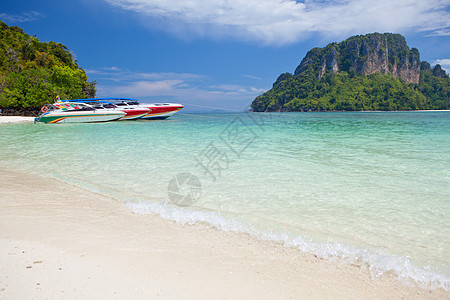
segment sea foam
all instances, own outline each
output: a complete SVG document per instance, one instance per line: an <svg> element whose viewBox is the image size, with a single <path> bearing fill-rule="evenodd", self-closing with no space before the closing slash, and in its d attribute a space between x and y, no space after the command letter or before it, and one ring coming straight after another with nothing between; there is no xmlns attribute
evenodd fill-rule
<svg viewBox="0 0 450 300"><path fill-rule="evenodd" d="M372 279L376 280L387 274L393 274L400 281L406 284L410 284L415 283L424 288L441 288L446 291L450 291L450 278L433 270L428 270L432 267L421 268L414 265L409 258L396 255L391 255L375 250L362 249L348 246L342 243L316 243L299 236L292 236L287 233L274 233L258 230L251 226L245 225L234 219L224 218L220 212L203 211L173 206L166 202L159 203L134 201L126 203L127 207L136 213L157 215L166 220L174 221L181 225L205 224L218 230L249 234L259 240L276 242L288 247L292 247L328 260L347 264L358 265L362 271L366 267L369 271Z"/></svg>
<svg viewBox="0 0 450 300"><path fill-rule="evenodd" d="M70 179L54 171L53 178L99 194L111 197L121 202L129 209L135 213L141 214L156 215L164 220L173 221L181 225L187 225L204 224L221 231L249 234L255 238L264 241L276 242L284 246L293 248L332 261L359 266L360 270L368 269L372 279L376 280L385 275L392 274L401 282L408 285L416 284L423 288L442 289L450 292L450 278L429 266L424 268L414 265L408 257L386 253L373 249L364 249L337 242L317 243L298 235L293 235L289 233L270 232L257 229L253 225L245 224L233 217L224 217L220 211L207 211L194 207L182 208L165 201L158 202L143 200L143 195L138 195L115 190L75 179Z"/></svg>

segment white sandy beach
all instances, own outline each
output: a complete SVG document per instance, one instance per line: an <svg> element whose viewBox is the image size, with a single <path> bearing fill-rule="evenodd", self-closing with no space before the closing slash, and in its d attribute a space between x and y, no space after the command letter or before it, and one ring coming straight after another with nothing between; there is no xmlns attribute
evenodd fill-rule
<svg viewBox="0 0 450 300"><path fill-rule="evenodd" d="M0 116L0 124L5 123L13 123L28 122L32 122L34 121L34 117L13 116L12 116Z"/></svg>
<svg viewBox="0 0 450 300"><path fill-rule="evenodd" d="M357 298L390 299L394 298L449 299L450 293L440 290L428 290L413 286L406 286L393 278L371 279L367 271L361 271L358 266L344 265L326 261L311 255L270 242L259 241L245 234L221 232L201 225L185 226L163 220L156 216L133 214L113 199L85 191L59 181L3 169L0 173L0 299L81 299L219 299L290 299Z"/></svg>

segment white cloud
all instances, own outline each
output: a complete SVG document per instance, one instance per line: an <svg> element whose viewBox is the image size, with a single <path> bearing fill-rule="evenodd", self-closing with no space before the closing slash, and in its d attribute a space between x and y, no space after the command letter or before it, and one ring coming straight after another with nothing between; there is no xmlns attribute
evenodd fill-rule
<svg viewBox="0 0 450 300"><path fill-rule="evenodd" d="M180 80L165 80L161 81L139 81L133 82L118 86L108 88L108 92L109 92L115 95L122 96L128 95L132 97L138 97L149 96L162 95L171 96L173 95L173 91L177 90L177 86L178 86L184 82Z"/></svg>
<svg viewBox="0 0 450 300"><path fill-rule="evenodd" d="M437 30L431 33L426 35L426 36L430 37L431 36L450 36L450 29L439 29L441 30Z"/></svg>
<svg viewBox="0 0 450 300"><path fill-rule="evenodd" d="M7 23L12 23L7 25L10 25L16 23L22 23L27 22L34 21L42 17L42 14L38 12L32 11L28 12L26 12L19 15L16 15L4 13L0 13L0 19L1 19Z"/></svg>
<svg viewBox="0 0 450 300"><path fill-rule="evenodd" d="M142 15L153 27L157 25L178 35L187 35L208 36L214 38L230 36L248 40L254 40L273 45L281 45L295 42L317 33L329 36L341 36L378 31L385 32L419 31L432 35L448 34L450 27L449 0L430 0L426 1L410 0L332 0L328 1L314 0L306 0L302 2L291 0L180 0L175 1L159 0L103 0L113 5Z"/></svg>
<svg viewBox="0 0 450 300"><path fill-rule="evenodd" d="M171 80L175 79L188 80L200 79L205 76L189 73L176 73L170 72L156 73L134 72L129 70L123 69L113 66L110 67L103 67L95 69L84 69L88 76L95 76L97 79L108 80L116 82L121 82L133 80L133 81L148 80Z"/></svg>
<svg viewBox="0 0 450 300"><path fill-rule="evenodd" d="M166 72L162 73L136 73L135 76L139 78L149 79L156 80L166 79L177 78L185 80L190 80L199 79L203 77L203 76L195 74L187 73L179 73Z"/></svg>
<svg viewBox="0 0 450 300"><path fill-rule="evenodd" d="M146 97L162 96L165 97L179 97L188 95L198 99L206 99L212 95L216 95L228 96L232 95L239 96L255 96L267 90L253 87L248 87L237 85L229 85L225 84L219 85L214 85L202 87L201 85L194 85L188 82L181 80L162 80L158 81L134 81L128 82L118 85L100 85L100 92L106 92L115 96Z"/></svg>
<svg viewBox="0 0 450 300"><path fill-rule="evenodd" d="M97 97L107 97L112 96L119 97L128 97L154 101L166 101L184 103L196 103L191 105L197 111L202 109L208 111L213 107L232 111L239 110L243 110L254 98L267 90L250 86L246 86L237 84L228 84L212 85L208 84L210 78L202 75L186 73L151 73L133 72L129 70L125 70L115 67L105 67L103 68L86 70L91 80L97 80L101 79L102 83L97 85Z"/></svg>
<svg viewBox="0 0 450 300"><path fill-rule="evenodd" d="M262 80L262 78L260 77L255 76L246 74L245 74L241 76L251 79L258 80Z"/></svg>
<svg viewBox="0 0 450 300"><path fill-rule="evenodd" d="M106 67L102 68L103 70L108 71L121 71L121 69L117 67L113 66L109 67Z"/></svg>
<svg viewBox="0 0 450 300"><path fill-rule="evenodd" d="M247 90L241 86L240 85L232 84L222 84L218 85L213 85L209 88L216 89L226 92L247 92Z"/></svg>

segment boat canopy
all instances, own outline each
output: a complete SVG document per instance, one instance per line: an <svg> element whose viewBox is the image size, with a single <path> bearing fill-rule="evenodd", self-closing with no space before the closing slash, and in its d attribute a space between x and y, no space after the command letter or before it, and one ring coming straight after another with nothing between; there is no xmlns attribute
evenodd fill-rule
<svg viewBox="0 0 450 300"><path fill-rule="evenodd" d="M63 100L59 100L56 102L102 102L121 101L137 101L137 99L127 98L111 97L108 97L104 98L93 98L81 99Z"/></svg>

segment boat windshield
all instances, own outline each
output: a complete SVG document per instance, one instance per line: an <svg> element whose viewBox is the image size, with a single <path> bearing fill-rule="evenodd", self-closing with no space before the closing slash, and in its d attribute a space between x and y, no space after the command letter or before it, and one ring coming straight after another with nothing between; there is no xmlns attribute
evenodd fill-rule
<svg viewBox="0 0 450 300"><path fill-rule="evenodd" d="M105 104L102 106L105 108L117 108L117 106L113 104L109 103Z"/></svg>
<svg viewBox="0 0 450 300"><path fill-rule="evenodd" d="M72 109L65 111L67 112L71 112L86 111L91 111L95 110L94 108L87 106L83 106L85 107L81 107L77 109Z"/></svg>

